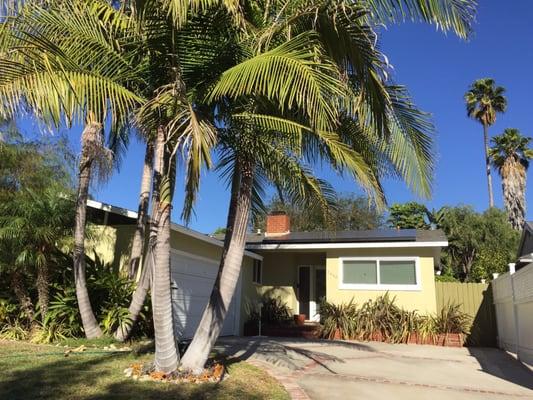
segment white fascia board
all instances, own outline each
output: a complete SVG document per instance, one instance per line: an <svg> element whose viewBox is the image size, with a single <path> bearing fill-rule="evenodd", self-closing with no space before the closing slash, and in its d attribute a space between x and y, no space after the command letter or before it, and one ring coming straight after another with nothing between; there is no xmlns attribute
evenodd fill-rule
<svg viewBox="0 0 533 400"><path fill-rule="evenodd" d="M137 212L103 203L94 200L88 199L86 205L92 208L114 213L128 217L133 219L137 219Z"/></svg>
<svg viewBox="0 0 533 400"><path fill-rule="evenodd" d="M171 222L171 229L175 231L179 232L183 234L214 245L219 247L223 247L224 245L223 241L217 239L212 237L190 229L180 225ZM263 257L257 254L250 251L245 250L244 254L249 257L262 261Z"/></svg>
<svg viewBox="0 0 533 400"><path fill-rule="evenodd" d="M434 242L355 242L331 243L302 243L298 244L294 243L280 244L249 244L245 247L250 250L309 250L332 249L358 249L381 248L400 248L445 247L449 246L447 241L436 241Z"/></svg>

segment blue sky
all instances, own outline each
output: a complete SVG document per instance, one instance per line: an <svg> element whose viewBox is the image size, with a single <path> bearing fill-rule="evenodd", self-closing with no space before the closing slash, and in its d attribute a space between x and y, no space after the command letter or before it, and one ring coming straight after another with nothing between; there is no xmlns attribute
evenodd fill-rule
<svg viewBox="0 0 533 400"><path fill-rule="evenodd" d="M533 0L515 0L511 2L496 0L481 0L473 35L467 43L450 34L437 33L434 27L420 24L404 24L390 27L381 33L381 46L394 68L393 76L396 82L407 86L417 105L425 111L432 113L437 130L436 141L437 156L435 181L432 199L428 201L422 200L427 206L438 208L444 205L469 204L481 211L487 207L488 199L483 163L482 130L478 124L467 118L462 96L472 81L478 78L493 77L498 84L507 88L508 109L490 130L491 135L499 134L507 127L519 128L524 135L533 136L533 103L530 98L533 91ZM93 189L92 194L98 200L135 210L137 203L144 148L141 144L133 142L119 170L106 185ZM228 197L225 184L219 180L216 173L204 173L195 216L189 226L203 232L212 232L215 228L225 225ZM387 181L385 187L389 204L414 200L420 201L401 182ZM358 186L351 181L326 172L322 174L340 192L359 192ZM182 204L183 175L178 177L173 216L174 221L178 222ZM495 201L497 206L502 207L501 181L494 172ZM79 130L69 132L75 150L79 148ZM533 210L529 209L527 219L533 219ZM531 192L531 187L526 197L531 206Z"/></svg>

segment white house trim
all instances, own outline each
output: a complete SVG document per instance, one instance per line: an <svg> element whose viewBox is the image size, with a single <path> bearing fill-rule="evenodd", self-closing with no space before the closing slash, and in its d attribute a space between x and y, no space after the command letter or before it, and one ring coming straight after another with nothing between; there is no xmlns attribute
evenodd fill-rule
<svg viewBox="0 0 533 400"><path fill-rule="evenodd" d="M448 247L448 241L422 242L414 242L353 242L331 243L307 243L267 244L249 244L245 247L250 250L297 250L342 249L393 248L412 248L435 247Z"/></svg>
<svg viewBox="0 0 533 400"><path fill-rule="evenodd" d="M420 262L420 257L393 257L340 257L338 287L342 290L372 290L381 291L385 290L396 291L421 291L422 289ZM415 261L415 271L416 285L410 285L383 284L379 283L380 278L379 267L379 261ZM344 261L375 261L377 265L377 284L357 284L343 283Z"/></svg>
<svg viewBox="0 0 533 400"><path fill-rule="evenodd" d="M89 199L87 201L87 206L96 209L102 210L108 212L110 212L121 215L131 218L136 219L138 214L136 212L126 209L119 207L114 206L93 200Z"/></svg>

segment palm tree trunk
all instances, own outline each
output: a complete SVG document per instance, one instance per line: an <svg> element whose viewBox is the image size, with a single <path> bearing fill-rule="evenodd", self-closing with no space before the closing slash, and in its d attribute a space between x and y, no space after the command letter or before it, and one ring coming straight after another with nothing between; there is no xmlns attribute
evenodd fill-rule
<svg viewBox="0 0 533 400"><path fill-rule="evenodd" d="M176 370L179 362L179 354L177 350L174 328L172 308L171 289L170 259L171 211L173 184L175 177L175 162L171 158L170 152L165 151L165 160L163 164L164 172L161 179L158 208L156 219L158 228L155 246L152 287L152 301L155 343L155 370L163 372L170 372Z"/></svg>
<svg viewBox="0 0 533 400"><path fill-rule="evenodd" d="M128 309L130 324L118 328L114 334L115 339L122 342L128 338L138 318L145 300L152 281L153 261L155 246L158 230L157 221L155 217L159 206L159 186L161 182L162 162L163 164L165 142L164 131L160 128L157 134L153 167L152 198L152 217L150 223L150 234L147 252L143 261L143 269L141 273L141 278L132 296L132 300Z"/></svg>
<svg viewBox="0 0 533 400"><path fill-rule="evenodd" d="M251 205L253 178L253 168L250 162L237 163L232 183L232 193L228 215L227 228L222 256L217 277L214 284L209 301L192 341L183 358L181 368L197 374L201 372L214 345L221 331L239 279L246 241L246 235Z"/></svg>
<svg viewBox="0 0 533 400"><path fill-rule="evenodd" d="M489 208L494 207L494 200L492 180L490 164L489 151L488 125L483 123L484 137L485 163L486 172L487 176L488 189L489 199Z"/></svg>
<svg viewBox="0 0 533 400"><path fill-rule="evenodd" d="M36 284L38 293L39 304L41 315L41 320L44 322L48 310L49 300L49 275L48 266L46 263L37 267L37 280Z"/></svg>
<svg viewBox="0 0 533 400"><path fill-rule="evenodd" d="M18 270L14 270L11 275L11 286L13 290L18 301L22 311L26 314L31 325L35 325L35 314L34 307L28 292L24 284L22 274Z"/></svg>
<svg viewBox="0 0 533 400"><path fill-rule="evenodd" d="M174 333L170 279L170 214L171 206L165 202L161 204L159 212L159 226L156 244L153 270L152 293L152 301L155 339L155 370L163 372L170 372L176 370L178 365L178 356Z"/></svg>
<svg viewBox="0 0 533 400"><path fill-rule="evenodd" d="M148 139L147 142L141 184L141 188L138 209L137 224L132 243L130 257L128 274L130 279L134 279L137 274L139 265L142 258L144 246L145 232L147 221L147 216L149 204L150 190L152 181L153 171L154 146L152 140Z"/></svg>
<svg viewBox="0 0 533 400"><path fill-rule="evenodd" d="M92 163L93 161L89 154L88 143L87 138L94 137L100 135L101 125L93 122L87 124L82 135L82 153L80 161L77 200L76 205L74 235L74 270L76 293L84 331L88 339L102 337L102 332L97 322L92 309L86 284L85 241L86 217L86 206L91 175Z"/></svg>
<svg viewBox="0 0 533 400"><path fill-rule="evenodd" d="M510 157L509 159L505 160L503 167L501 168L502 182L502 187L505 207L508 215L508 219L514 230L522 230L525 222L526 204L525 196L526 176L526 171L524 166L519 162Z"/></svg>

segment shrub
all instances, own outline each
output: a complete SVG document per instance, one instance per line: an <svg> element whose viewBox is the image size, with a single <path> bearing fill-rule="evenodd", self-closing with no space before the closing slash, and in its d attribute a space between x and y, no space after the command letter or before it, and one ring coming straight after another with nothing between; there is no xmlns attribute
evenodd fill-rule
<svg viewBox="0 0 533 400"><path fill-rule="evenodd" d="M0 326L11 324L14 320L18 319L19 315L18 306L6 299L0 299Z"/></svg>
<svg viewBox="0 0 533 400"><path fill-rule="evenodd" d="M287 304L279 297L270 297L266 296L262 298L261 319L262 323L276 325L280 325L291 321L291 311Z"/></svg>
<svg viewBox="0 0 533 400"><path fill-rule="evenodd" d="M396 306L394 296L392 299L387 293L375 299L367 301L359 308L351 301L346 304L335 304L324 302L320 306L321 324L321 336L330 339L339 338L343 339L372 340L378 334L381 340L393 343L405 343L409 341L409 337L414 333L418 334L422 339L433 338L438 334L456 333L467 334L470 322L470 316L460 311L459 305L449 305L445 307L436 315L420 315L415 311L408 311Z"/></svg>
<svg viewBox="0 0 533 400"><path fill-rule="evenodd" d="M261 318L261 324L270 325L279 325L292 323L292 319L291 310L285 302L279 297L272 297L264 294L260 301L261 314L259 314L259 310L256 304L251 302L247 302L246 306L248 317L246 323L252 325L256 326Z"/></svg>
<svg viewBox="0 0 533 400"><path fill-rule="evenodd" d="M11 302L7 299L0 299L0 338L8 340L26 340L30 334L30 326L29 321L24 313L20 311L20 307L16 304Z"/></svg>
<svg viewBox="0 0 533 400"><path fill-rule="evenodd" d="M471 321L471 317L460 310L460 306L456 304L446 304L434 318L435 329L436 333L442 334L451 333L468 334Z"/></svg>
<svg viewBox="0 0 533 400"><path fill-rule="evenodd" d="M7 340L24 340L28 339L29 335L29 331L19 320L14 322L6 325L1 328L0 333L0 338Z"/></svg>
<svg viewBox="0 0 533 400"><path fill-rule="evenodd" d="M323 301L320 306L321 326L320 335L325 338L332 339L338 338L343 339L352 339L356 337L359 329L359 312L356 305L352 301L347 304L339 304L339 305Z"/></svg>
<svg viewBox="0 0 533 400"><path fill-rule="evenodd" d="M47 318L43 324L38 328L33 331L31 336L30 341L34 343L41 343L45 344L52 343L56 343L66 339L70 337L73 337L69 326L63 323L52 320Z"/></svg>
<svg viewBox="0 0 533 400"><path fill-rule="evenodd" d="M55 292L50 303L47 314L42 327L45 330L49 328L55 330L60 326L62 326L62 334L66 337L78 337L82 335L82 325L78 307L75 288L73 287L61 287L57 284L55 287Z"/></svg>

